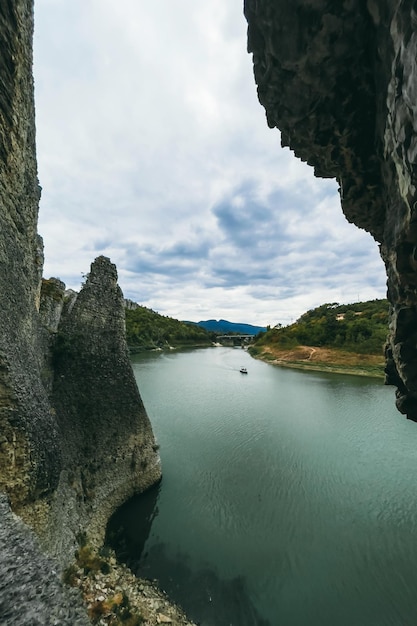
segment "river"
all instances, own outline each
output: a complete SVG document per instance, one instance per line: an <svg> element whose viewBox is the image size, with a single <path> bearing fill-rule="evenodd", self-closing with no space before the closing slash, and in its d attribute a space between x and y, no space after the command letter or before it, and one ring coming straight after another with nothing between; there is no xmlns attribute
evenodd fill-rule
<svg viewBox="0 0 417 626"><path fill-rule="evenodd" d="M394 409L394 390L376 379L283 369L253 359L242 349L221 347L201 350L140 355L133 357L134 372L159 444L163 469L162 485L122 507L112 523L112 534L117 530L119 554L142 576L159 579L162 585L201 626L411 626L417 624L417 424L408 421ZM247 376L238 372L242 365L248 369Z"/></svg>

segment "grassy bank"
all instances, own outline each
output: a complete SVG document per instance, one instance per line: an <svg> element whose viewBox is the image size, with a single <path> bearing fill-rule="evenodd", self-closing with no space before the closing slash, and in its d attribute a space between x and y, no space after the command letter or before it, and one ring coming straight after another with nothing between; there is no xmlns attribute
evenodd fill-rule
<svg viewBox="0 0 417 626"><path fill-rule="evenodd" d="M274 365L306 370L318 371L384 378L384 355L361 354L345 351L334 348L306 346L299 346L289 349L280 348L276 346L263 345L250 347L249 351L252 357L259 359Z"/></svg>

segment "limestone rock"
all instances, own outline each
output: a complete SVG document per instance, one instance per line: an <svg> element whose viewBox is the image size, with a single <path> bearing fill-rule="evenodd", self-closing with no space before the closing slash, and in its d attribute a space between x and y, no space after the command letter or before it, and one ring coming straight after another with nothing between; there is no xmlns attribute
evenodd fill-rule
<svg viewBox="0 0 417 626"><path fill-rule="evenodd" d="M0 3L0 255L0 291L2 298L0 314L0 491L6 491L14 511L37 530L44 546L64 563L72 559L77 533L87 533L94 544L103 537L108 516L128 497L145 489L160 478L160 466L152 431L131 370L125 338L123 297L117 283L116 268L106 259L98 258L80 295L65 293L65 285L57 279L42 280L43 258L42 240L37 233L38 208L40 189L37 178L32 66L33 0L5 0Z"/></svg>
<svg viewBox="0 0 417 626"><path fill-rule="evenodd" d="M41 284L40 305L39 307L41 323L49 333L56 333L59 325L64 304L65 284L57 278L51 278L47 280L43 279Z"/></svg>
<svg viewBox="0 0 417 626"><path fill-rule="evenodd" d="M43 256L42 241L37 234L38 205L40 194L36 165L32 62L33 9L31 0L6 0L0 4L0 72L2 83L0 99L0 291L2 298L0 313L0 429L4 439L0 447L0 489L7 491L14 507L18 508L39 498L47 498L57 486L61 469L61 454L58 428L53 416L42 374L44 363L44 340L38 311L39 307Z"/></svg>
<svg viewBox="0 0 417 626"><path fill-rule="evenodd" d="M76 518L85 515L91 519L87 527L91 539L96 533L98 540L102 539L106 522L117 506L136 493L142 492L160 479L161 473L159 457L151 426L137 388L129 357L125 336L125 315L123 295L117 283L117 269L106 257L99 257L92 265L86 282L75 300L64 310L57 334L55 348L54 381L52 399L60 431L65 442L63 449L63 465L67 472L68 485L77 496L73 513Z"/></svg>
<svg viewBox="0 0 417 626"><path fill-rule="evenodd" d="M88 626L90 622L82 605L80 593L63 585L60 579L58 564L43 554L33 533L11 512L5 497L0 494L0 514L1 518L0 537L1 570L0 577L0 621L3 626L31 625L54 626L58 624L65 626Z"/></svg>
<svg viewBox="0 0 417 626"><path fill-rule="evenodd" d="M313 166L317 176L336 178L339 183L342 208L348 220L371 233L380 246L388 277L388 297L392 306L390 332L387 348L387 382L398 386L397 407L410 418L417 420L417 234L416 162L417 156L417 13L413 2L388 0L347 0L333 4L322 0L245 0L244 9L248 24L248 50L253 53L254 72L260 102L265 107L268 125L281 129L282 144L291 148L297 156Z"/></svg>

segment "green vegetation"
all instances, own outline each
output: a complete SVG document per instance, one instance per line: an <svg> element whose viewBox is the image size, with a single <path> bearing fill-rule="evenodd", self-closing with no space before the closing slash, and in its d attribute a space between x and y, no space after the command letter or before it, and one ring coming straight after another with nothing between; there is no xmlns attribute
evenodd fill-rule
<svg viewBox="0 0 417 626"><path fill-rule="evenodd" d="M213 334L200 327L195 324L183 322L166 316L163 316L148 308L141 306L134 309L126 309L126 329L127 343L132 351L150 350L160 348L196 346L208 346L212 344L213 338Z"/></svg>
<svg viewBox="0 0 417 626"><path fill-rule="evenodd" d="M105 623L109 626L139 626L145 622L137 606L132 606L128 595L118 585L116 590L115 580L112 576L112 569L110 562L114 555L105 548L97 552L94 548L87 544L85 534L83 533L77 538L81 547L75 552L76 561L67 567L62 576L63 582L70 586L77 587L81 590L88 609L88 615L92 624L101 624Z"/></svg>
<svg viewBox="0 0 417 626"><path fill-rule="evenodd" d="M266 345L284 349L290 349L302 345L334 348L359 354L382 354L383 346L387 336L388 320L388 301L383 299L344 305L336 303L324 304L303 314L295 323L285 327L277 326L257 335L255 342L255 351Z"/></svg>
<svg viewBox="0 0 417 626"><path fill-rule="evenodd" d="M108 597L106 600L96 600L91 603L88 609L88 614L92 624L103 623L102 618L104 618L109 626L139 626L144 623L143 617L130 607L129 597L124 593L118 592Z"/></svg>

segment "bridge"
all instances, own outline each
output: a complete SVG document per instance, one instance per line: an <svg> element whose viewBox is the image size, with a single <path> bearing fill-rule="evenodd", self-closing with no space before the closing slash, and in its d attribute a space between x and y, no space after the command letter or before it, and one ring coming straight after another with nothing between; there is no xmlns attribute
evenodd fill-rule
<svg viewBox="0 0 417 626"><path fill-rule="evenodd" d="M216 341L220 343L224 341L231 342L235 345L245 343L249 343L253 339L255 335L251 334L233 334L231 335L220 335L216 337Z"/></svg>

